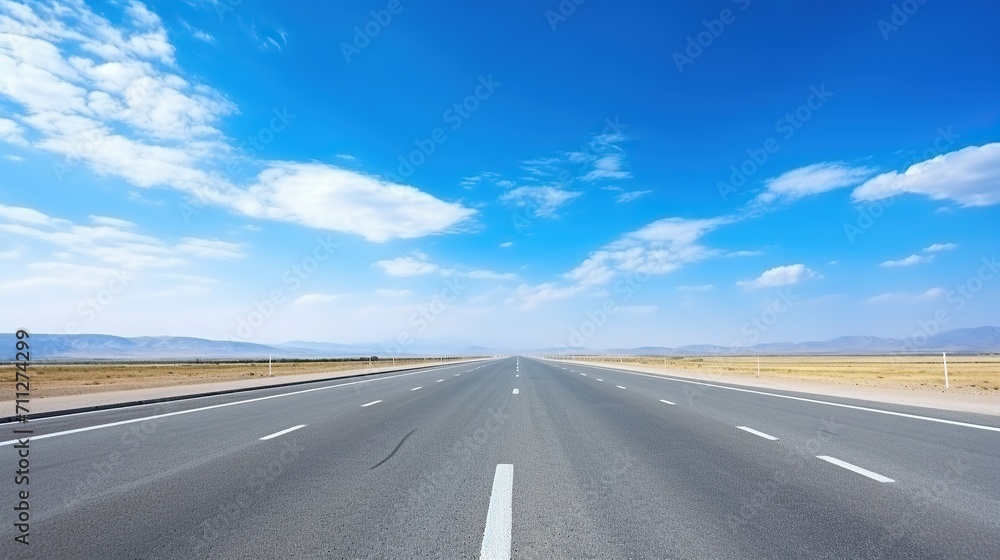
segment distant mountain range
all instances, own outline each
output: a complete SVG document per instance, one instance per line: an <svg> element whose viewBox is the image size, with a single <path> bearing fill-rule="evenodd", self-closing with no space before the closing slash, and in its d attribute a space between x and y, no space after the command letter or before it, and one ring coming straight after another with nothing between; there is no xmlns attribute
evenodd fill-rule
<svg viewBox="0 0 1000 560"><path fill-rule="evenodd" d="M65 335L51 334L33 334L29 340L32 360L200 360L266 359L269 355L276 359L313 359L389 355L380 343L360 344L296 341L272 345L168 336L131 338L92 334ZM507 349L439 343L412 347L407 355L490 355L519 353L528 354L613 354L665 356L678 355L771 354L880 354L937 352L1000 353L1000 327L986 327L947 330L925 339L917 338L903 339L860 336L845 336L826 341L791 343L765 343L736 349L715 345L689 345L677 347L648 347L603 349L565 348ZM15 336L10 333L0 334L0 342L8 361L14 358Z"/></svg>
<svg viewBox="0 0 1000 560"><path fill-rule="evenodd" d="M607 349L607 354L668 355L768 354L882 354L938 352L993 353L1000 352L1000 327L984 327L953 329L928 337L919 337L899 339L864 336L845 336L825 341L765 343L734 349L726 346L708 345L690 345L673 348L665 347L645 347L626 349Z"/></svg>

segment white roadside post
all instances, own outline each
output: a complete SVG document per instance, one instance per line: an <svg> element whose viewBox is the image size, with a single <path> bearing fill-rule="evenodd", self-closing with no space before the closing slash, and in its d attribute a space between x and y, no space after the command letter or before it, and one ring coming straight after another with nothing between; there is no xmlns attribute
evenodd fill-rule
<svg viewBox="0 0 1000 560"><path fill-rule="evenodd" d="M757 360L757 377L760 377L760 358L758 355Z"/></svg>
<svg viewBox="0 0 1000 560"><path fill-rule="evenodd" d="M946 352L942 352L943 358L944 373L945 381L945 385L946 389L949 388L948 368L947 363Z"/></svg>
<svg viewBox="0 0 1000 560"><path fill-rule="evenodd" d="M271 366L272 358L271 354L269 354L268 371L268 377L272 376L272 368Z"/></svg>

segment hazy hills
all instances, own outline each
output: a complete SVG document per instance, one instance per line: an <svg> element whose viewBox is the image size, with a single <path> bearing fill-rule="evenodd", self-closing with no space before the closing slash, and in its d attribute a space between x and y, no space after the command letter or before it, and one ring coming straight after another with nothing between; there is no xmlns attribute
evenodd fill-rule
<svg viewBox="0 0 1000 560"><path fill-rule="evenodd" d="M155 360L182 359L186 360L265 359L270 355L277 359L309 359L366 356L391 356L380 344L342 344L326 342L292 341L274 345L168 336L130 338L92 334L64 335L38 333L29 338L32 360ZM903 339L862 336L846 336L824 341L789 343L765 343L736 349L715 345L691 345L676 347L647 347L600 349L576 348L535 348L507 349L437 343L427 343L408 348L407 355L480 355L522 353L542 354L575 353L662 355L773 354L873 354L946 352L988 353L1000 352L1000 327L988 326L948 330L929 337ZM16 339L12 333L0 334L0 341L9 360L13 359Z"/></svg>

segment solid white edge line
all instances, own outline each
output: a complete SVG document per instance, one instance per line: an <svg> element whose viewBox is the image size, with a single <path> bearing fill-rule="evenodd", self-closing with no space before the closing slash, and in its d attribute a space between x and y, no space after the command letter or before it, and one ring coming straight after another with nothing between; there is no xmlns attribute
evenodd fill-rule
<svg viewBox="0 0 1000 560"><path fill-rule="evenodd" d="M422 389L422 386L417 386L419 387L412 388L411 391L414 391Z"/></svg>
<svg viewBox="0 0 1000 560"><path fill-rule="evenodd" d="M299 425L292 427L260 438L259 439L260 441L264 441L269 440L299 429L304 427L307 425Z"/></svg>
<svg viewBox="0 0 1000 560"><path fill-rule="evenodd" d="M895 482L895 480L863 468L829 456L816 456L817 458L852 471L877 481L885 483L891 482Z"/></svg>
<svg viewBox="0 0 1000 560"><path fill-rule="evenodd" d="M382 402L382 400L377 400L361 405L363 407L367 407Z"/></svg>
<svg viewBox="0 0 1000 560"><path fill-rule="evenodd" d="M512 394L516 395L519 394L519 389L515 388L512 393Z"/></svg>
<svg viewBox="0 0 1000 560"><path fill-rule="evenodd" d="M742 426L737 426L738 429L742 430L765 439L778 442L779 438L770 435L748 427Z"/></svg>
<svg viewBox="0 0 1000 560"><path fill-rule="evenodd" d="M1000 432L1000 427L989 426L924 416L865 407L856 405L851 405L801 397L792 396L736 387L732 387L710 383L676 378L662 375L649 374L622 369L609 368L595 365L590 367L595 368L664 380L719 388L729 390L813 403L902 417L991 431Z"/></svg>
<svg viewBox="0 0 1000 560"><path fill-rule="evenodd" d="M674 402L662 399L660 399L659 402L660 402L671 405L677 405Z"/></svg>
<svg viewBox="0 0 1000 560"><path fill-rule="evenodd" d="M496 468L489 503L480 555L480 559L487 560L507 560L511 559L512 523L512 500L513 464L498 464Z"/></svg>

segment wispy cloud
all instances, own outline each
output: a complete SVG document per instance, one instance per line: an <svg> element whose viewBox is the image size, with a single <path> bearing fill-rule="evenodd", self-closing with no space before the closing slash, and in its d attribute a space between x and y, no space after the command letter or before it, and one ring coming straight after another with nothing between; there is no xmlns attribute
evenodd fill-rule
<svg viewBox="0 0 1000 560"><path fill-rule="evenodd" d="M436 264L429 262L427 255L419 251L414 251L411 255L388 260L380 260L373 264L387 275L399 277L409 277L425 275L437 272L441 268Z"/></svg>
<svg viewBox="0 0 1000 560"><path fill-rule="evenodd" d="M923 195L933 200L951 200L965 207L1000 205L1000 190L996 186L1000 180L1000 143L991 143L980 146L972 146L938 156L928 160L912 165L903 172L893 171L873 177L853 191L852 198L857 201L874 201L906 193Z"/></svg>
<svg viewBox="0 0 1000 560"><path fill-rule="evenodd" d="M877 305L880 304L898 304L903 303L912 304L935 300L944 296L945 290L939 287L933 287L921 293L916 294L901 292L889 292L880 294L866 299L865 303Z"/></svg>
<svg viewBox="0 0 1000 560"><path fill-rule="evenodd" d="M570 298L608 283L617 277L628 274L663 275L674 271L685 265L718 255L720 251L703 246L699 240L706 234L725 224L732 223L735 218L720 217L705 219L666 218L658 220L627 234L597 250L591 252L584 261L561 277L566 283L547 282L535 285L520 285L512 301L529 308L548 301Z"/></svg>
<svg viewBox="0 0 1000 560"><path fill-rule="evenodd" d="M716 287L712 284L705 284L703 285L686 285L676 287L677 291L686 292L698 292L711 291Z"/></svg>
<svg viewBox="0 0 1000 560"><path fill-rule="evenodd" d="M898 260L888 260L879 264L880 267L906 267L931 262L933 259L933 255L920 255L914 254Z"/></svg>
<svg viewBox="0 0 1000 560"><path fill-rule="evenodd" d="M625 203L633 201L643 196L652 192L651 190L641 190L639 191L631 191L623 192L615 197L615 201L618 203Z"/></svg>
<svg viewBox="0 0 1000 560"><path fill-rule="evenodd" d="M522 186L514 189L503 194L499 200L511 206L527 208L532 214L538 217L557 217L556 210L583 194L580 192L567 190L551 186L544 186L536 187Z"/></svg>
<svg viewBox="0 0 1000 560"><path fill-rule="evenodd" d="M755 202L763 204L767 204L782 200L791 201L807 196L856 185L873 174L874 170L864 167L852 167L842 162L825 162L806 166L792 170L765 181L765 191L756 197Z"/></svg>
<svg viewBox="0 0 1000 560"><path fill-rule="evenodd" d="M736 285L744 289L748 290L771 287L778 287L798 284L808 279L823 278L820 274L801 263L797 264L774 267L765 271L758 277L750 280L737 281Z"/></svg>
<svg viewBox="0 0 1000 560"><path fill-rule="evenodd" d="M935 253L953 250L959 247L958 245L953 243L935 243L923 249L924 252L929 253Z"/></svg>

